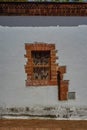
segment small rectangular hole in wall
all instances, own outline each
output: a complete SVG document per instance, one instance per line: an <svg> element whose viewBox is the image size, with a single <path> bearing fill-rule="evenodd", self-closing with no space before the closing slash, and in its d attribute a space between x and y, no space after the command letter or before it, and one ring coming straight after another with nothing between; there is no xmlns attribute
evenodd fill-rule
<svg viewBox="0 0 87 130"><path fill-rule="evenodd" d="M69 92L68 94L68 98L69 100L73 100L76 99L76 93L74 92Z"/></svg>

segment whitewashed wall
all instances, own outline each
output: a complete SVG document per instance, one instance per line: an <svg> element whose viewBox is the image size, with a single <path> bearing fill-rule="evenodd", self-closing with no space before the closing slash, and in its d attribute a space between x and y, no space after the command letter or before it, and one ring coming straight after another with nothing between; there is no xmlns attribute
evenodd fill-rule
<svg viewBox="0 0 87 130"><path fill-rule="evenodd" d="M87 105L87 26L83 25L85 26L69 27L58 27L60 26L54 27L4 27L0 26L0 105L13 106L25 106L38 104L43 105L61 104L82 105ZM54 43L56 44L56 49L58 50L58 54L59 58L58 63L61 65L66 65L67 67L67 74L65 74L65 79L69 79L70 80L69 91L75 91L76 93L76 100L72 101L59 102L57 99L57 86L53 87L42 87L34 88L36 87L29 88L25 86L25 82L26 76L24 69L25 60L24 55L25 54L24 43L32 42L36 42L35 41L39 42Z"/></svg>

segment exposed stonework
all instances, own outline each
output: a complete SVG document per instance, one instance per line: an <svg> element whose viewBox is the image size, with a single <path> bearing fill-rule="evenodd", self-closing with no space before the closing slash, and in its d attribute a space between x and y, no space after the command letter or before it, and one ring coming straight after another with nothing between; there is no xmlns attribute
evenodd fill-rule
<svg viewBox="0 0 87 130"><path fill-rule="evenodd" d="M25 71L27 75L26 86L44 86L42 85L46 86L49 85L51 86L58 85L59 91L58 97L59 95L59 100L67 100L68 96L68 82L69 84L68 80L63 80L63 74L66 73L66 66L60 66L56 63L56 59L58 59L58 57L56 55L57 49L56 51L55 44L39 43L26 43L25 46L26 54L24 55L27 60L25 67Z"/></svg>
<svg viewBox="0 0 87 130"><path fill-rule="evenodd" d="M63 2L65 3L51 2L0 2L0 15L21 15L38 16L40 15L45 16L87 16L87 3L79 2L81 3L77 2L72 3Z"/></svg>

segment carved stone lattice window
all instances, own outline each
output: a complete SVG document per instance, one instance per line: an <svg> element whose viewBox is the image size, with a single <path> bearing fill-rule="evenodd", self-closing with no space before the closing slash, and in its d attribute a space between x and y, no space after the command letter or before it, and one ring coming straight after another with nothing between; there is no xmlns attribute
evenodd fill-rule
<svg viewBox="0 0 87 130"><path fill-rule="evenodd" d="M33 79L36 80L49 80L50 78L50 51L33 51L31 52L33 63Z"/></svg>

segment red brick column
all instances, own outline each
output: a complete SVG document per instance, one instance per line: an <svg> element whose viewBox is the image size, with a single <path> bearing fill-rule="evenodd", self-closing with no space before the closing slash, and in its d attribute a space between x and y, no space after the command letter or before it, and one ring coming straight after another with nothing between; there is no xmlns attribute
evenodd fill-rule
<svg viewBox="0 0 87 130"><path fill-rule="evenodd" d="M59 80L58 87L59 88L58 91L59 89L58 94L58 99L61 100L67 100L68 98L68 92L69 80L63 80L63 76L65 72L66 74L66 66L60 66L58 70L59 77L58 75Z"/></svg>

